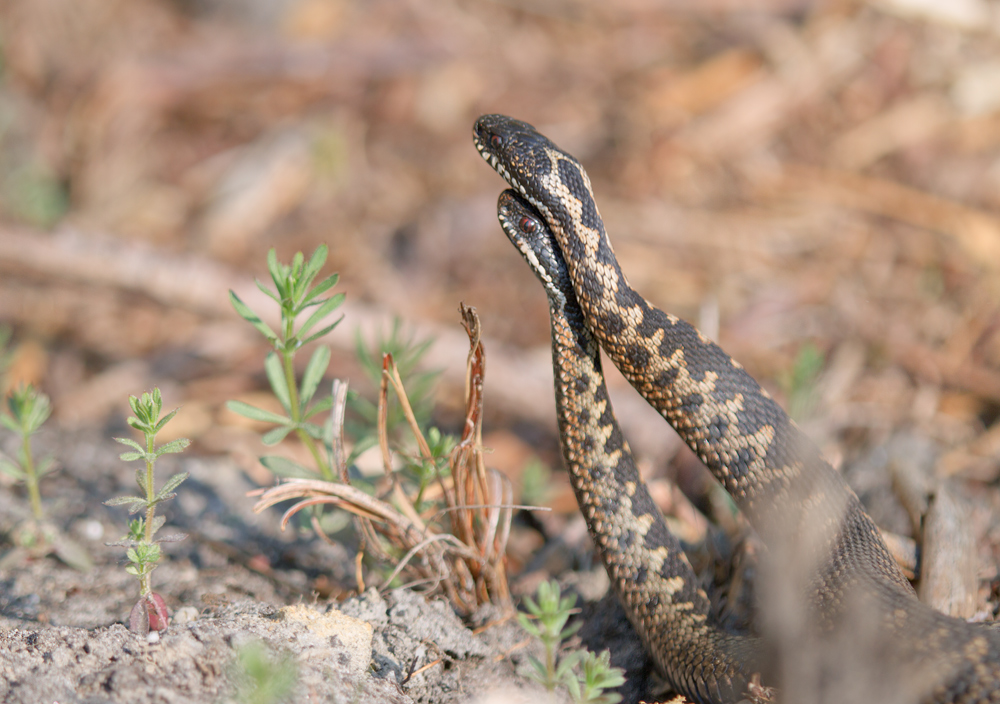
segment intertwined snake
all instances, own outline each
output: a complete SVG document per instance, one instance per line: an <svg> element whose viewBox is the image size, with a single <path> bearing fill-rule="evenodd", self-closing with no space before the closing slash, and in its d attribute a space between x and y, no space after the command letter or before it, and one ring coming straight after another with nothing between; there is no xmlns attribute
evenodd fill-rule
<svg viewBox="0 0 1000 704"><path fill-rule="evenodd" d="M517 190L501 196L500 217L505 230L543 282L550 300L561 441L581 507L626 612L662 673L678 691L699 702L734 701L745 693L753 674L779 686L787 701L843 701L845 673L836 670L838 663L858 654L870 673L861 695L873 701L895 692L900 702L1000 702L1000 631L945 616L919 602L854 493L774 401L740 365L688 324L651 306L629 286L616 261L582 165L527 124L498 114L478 119L473 132L477 150ZM606 397L594 337L637 390L666 418L729 492L776 556L798 549L801 575L792 582L791 597L802 597L803 626L766 626L763 641L728 635L710 622L706 599L641 482ZM840 660L802 658L805 649L822 652L831 642L841 646ZM866 639L851 652L851 637L863 632Z"/></svg>

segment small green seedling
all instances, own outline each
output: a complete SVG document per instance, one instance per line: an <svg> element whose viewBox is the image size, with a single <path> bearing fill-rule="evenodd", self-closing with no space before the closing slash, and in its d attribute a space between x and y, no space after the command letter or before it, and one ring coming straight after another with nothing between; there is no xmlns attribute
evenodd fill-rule
<svg viewBox="0 0 1000 704"><path fill-rule="evenodd" d="M0 422L5 428L19 436L21 442L15 462L0 457L0 470L17 481L24 482L28 492L34 519L39 523L44 517L39 488L40 479L56 467L52 458L47 458L36 464L33 457L31 436L36 434L50 415L51 409L48 397L29 384L15 389L7 399L8 414L0 415Z"/></svg>
<svg viewBox="0 0 1000 704"><path fill-rule="evenodd" d="M231 668L229 679L235 690L235 699L242 704L276 704L280 702L289 701L298 680L298 668L294 656L288 653L281 655L272 654L265 644L255 640L240 647L237 651L236 658Z"/></svg>
<svg viewBox="0 0 1000 704"><path fill-rule="evenodd" d="M578 660L579 670L576 677L570 677L565 680L565 684L572 699L580 704L618 704L623 697L615 692L605 692L604 690L622 686L625 682L623 669L610 666L610 654L608 650L604 650L599 655L589 651L583 651L580 655Z"/></svg>
<svg viewBox="0 0 1000 704"><path fill-rule="evenodd" d="M781 379L781 383L787 395L789 415L794 419L800 421L807 419L815 412L820 399L817 386L825 363L825 358L821 349L811 342L807 342L798 350L792 369L784 374Z"/></svg>
<svg viewBox="0 0 1000 704"><path fill-rule="evenodd" d="M293 431L314 458L316 470L311 470L289 459L275 456L261 458L262 464L280 477L316 478L317 473L328 482L335 478L329 459L320 452L320 442L329 446L330 440L320 426L309 421L310 417L333 408L333 399L328 396L310 404L330 362L330 349L325 346L317 346L307 365L300 385L295 381L294 356L302 346L327 334L339 323L339 319L310 334L312 330L337 308L344 301L344 294L340 293L324 298L320 296L337 284L338 275L331 275L312 286L327 257L327 245L320 245L307 262L301 252L295 254L291 266L277 261L275 250L269 250L267 261L275 291L257 281L257 287L281 306L281 331L277 334L231 290L230 301L237 312L267 338L274 348L265 361L265 371L273 392L281 404L285 415L261 409L240 401L229 401L226 406L234 412L254 420L272 423L277 426L263 435L262 440L266 445L276 445ZM302 324L296 329L296 317L310 309L314 309Z"/></svg>
<svg viewBox="0 0 1000 704"><path fill-rule="evenodd" d="M533 670L528 675L551 691L560 686L565 688L574 702L582 704L616 704L621 701L621 695L603 690L619 686L625 682L622 669L610 666L610 654L606 650L599 655L583 650L574 651L564 655L557 661L557 656L563 641L578 631L583 622L579 622L567 627L566 623L574 611L576 596L561 597L559 584L554 580L540 584L537 595L537 601L528 596L523 600L531 616L523 613L518 614L519 622L527 632L541 640L545 650L545 663L533 657L528 660Z"/></svg>
<svg viewBox="0 0 1000 704"><path fill-rule="evenodd" d="M151 589L151 575L161 557L160 543L181 541L187 536L182 534L153 538L165 521L165 517L156 515L157 505L176 496L173 492L189 475L185 472L174 474L157 492L155 488L155 461L163 455L182 452L191 442L185 438L177 439L156 447L155 436L177 413L177 408L161 418L162 401L159 389L155 387L151 393L144 393L141 397L129 396L129 404L135 415L127 419L128 425L144 434L145 446L127 438L114 438L118 442L133 448L133 452L122 453L119 458L124 461L143 460L144 466L136 471L136 481L144 496L119 496L104 502L109 506L128 506L129 515L144 511L144 515L130 521L128 534L121 540L107 545L126 547L129 564L125 570L140 582L140 597L130 615L130 631L143 634L165 628L168 624L168 613L162 597Z"/></svg>
<svg viewBox="0 0 1000 704"><path fill-rule="evenodd" d="M14 532L14 541L18 549L7 554L3 560L4 566L8 567L25 554L36 558L53 554L68 565L82 571L88 571L93 565L92 559L85 549L65 534L45 516L39 485L42 478L57 467L52 457L46 457L36 462L32 448L31 437L37 433L52 411L48 397L28 384L15 389L7 399L7 413L0 416L0 425L19 436L20 442L15 460L0 456L0 471L26 486L32 511L32 518Z"/></svg>

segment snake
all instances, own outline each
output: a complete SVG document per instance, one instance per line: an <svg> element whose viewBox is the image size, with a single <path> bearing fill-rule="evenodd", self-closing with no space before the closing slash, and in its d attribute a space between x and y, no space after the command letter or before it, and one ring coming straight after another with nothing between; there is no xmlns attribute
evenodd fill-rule
<svg viewBox="0 0 1000 704"><path fill-rule="evenodd" d="M892 691L898 700L934 704L1000 701L1000 630L946 616L919 601L854 492L776 402L742 366L690 324L649 304L628 282L617 261L595 201L590 179L580 162L527 123L502 115L484 115L474 124L473 141L480 154L513 189L500 202L501 225L544 284L549 298L561 444L584 516L619 599L659 671L675 689L697 703L738 701L758 673L788 701L844 701L828 661L802 675L803 652L835 643L873 670L867 680L884 686L860 693L873 701ZM789 579L792 597L800 597L806 623L797 633L772 624L762 639L728 637L711 623L689 565L676 556L677 544L654 517L637 474L628 468L627 449L606 398L599 362L589 333L637 391L664 417L728 492L774 556L772 569ZM566 275L558 270L546 241L558 249ZM558 320L553 295L565 311ZM862 630L868 642L850 642ZM529 237L524 227L547 235ZM575 339L555 332L564 326Z"/></svg>
<svg viewBox="0 0 1000 704"><path fill-rule="evenodd" d="M676 537L670 531L640 476L632 453L615 416L602 371L598 343L584 323L583 314L573 292L567 267L551 233L535 210L512 190L505 190L498 199L498 215L502 228L544 286L549 305L557 417L563 453L576 497L602 560L633 623L657 624L640 632L644 645L673 684L702 702L732 698L746 691L754 674L759 674L756 659L759 649L752 639L727 633L710 619L710 603ZM705 651L715 654L712 658L699 657ZM642 526L641 532L632 528L637 522Z"/></svg>

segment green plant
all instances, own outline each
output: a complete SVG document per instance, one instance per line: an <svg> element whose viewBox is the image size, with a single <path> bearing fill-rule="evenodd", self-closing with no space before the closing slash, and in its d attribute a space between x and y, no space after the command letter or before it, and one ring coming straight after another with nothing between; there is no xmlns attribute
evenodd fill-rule
<svg viewBox="0 0 1000 704"><path fill-rule="evenodd" d="M151 575L161 557L160 543L181 541L186 535L172 535L155 538L157 532L165 522L165 517L156 515L156 506L176 496L174 491L189 476L187 472L177 473L170 477L157 492L155 485L155 463L162 455L182 452L190 443L188 439L180 438L156 447L155 437L174 416L178 408L161 417L162 400L159 388L154 388L151 393L143 393L142 397L130 396L129 403L134 415L126 419L129 425L144 435L144 446L128 438L114 438L118 442L135 449L120 455L122 461L143 461L145 465L136 471L136 481L144 496L119 496L104 502L109 506L128 506L129 515L144 511L144 515L130 521L128 533L122 540L108 545L126 547L129 564L125 570L139 580L140 596L130 615L130 629L137 633L164 629L169 622L163 598L152 590Z"/></svg>
<svg viewBox="0 0 1000 704"><path fill-rule="evenodd" d="M552 691L559 686L564 687L574 701L583 704L616 704L622 699L619 694L603 690L619 686L625 682L622 669L610 666L610 654L606 650L599 655L583 650L570 652L556 660L563 641L578 631L583 622L578 622L567 627L566 623L574 611L576 595L562 597L558 583L553 580L539 584L536 600L527 595L523 601L530 614L519 613L518 618L523 628L530 634L542 641L545 652L545 663L532 656L529 660L532 670L528 675Z"/></svg>
<svg viewBox="0 0 1000 704"><path fill-rule="evenodd" d="M31 437L38 432L51 413L49 398L29 384L15 389L7 399L8 413L0 416L0 424L20 437L20 442L16 462L0 457L0 471L18 481L24 482L28 492L33 516L36 521L42 521L44 517L39 488L40 479L56 467L52 458L46 458L36 464L32 453Z"/></svg>
<svg viewBox="0 0 1000 704"><path fill-rule="evenodd" d="M26 163L16 163L8 171L0 184L0 196L11 213L27 222L40 227L49 227L56 223L67 211L69 204L69 198L65 187L51 171L38 161L33 160Z"/></svg>
<svg viewBox="0 0 1000 704"><path fill-rule="evenodd" d="M10 327L5 325L0 325L0 394L6 388L7 384L4 377L13 357L13 351L9 349L9 345L12 335L12 331Z"/></svg>
<svg viewBox="0 0 1000 704"><path fill-rule="evenodd" d="M365 375L376 388L380 386L383 373L383 361L386 354L391 356L403 385L406 389L413 416L418 426L423 428L428 425L433 408L432 388L439 371L419 371L419 365L434 339L420 340L403 332L402 320L395 318L388 335L381 334L370 347L358 333L355 340L355 351ZM350 464L362 453L377 443L378 407L376 403L357 394L351 394L347 403L355 418L346 418L345 432L354 439L354 446L347 460ZM407 424L406 414L400 403L390 402L387 408L386 427L390 438L398 438L398 430Z"/></svg>
<svg viewBox="0 0 1000 704"><path fill-rule="evenodd" d="M302 253L296 253L290 266L277 261L275 250L270 250L266 259L275 291L256 281L258 288L280 305L281 331L277 334L231 290L230 301L237 312L267 338L274 348L265 361L265 371L272 390L284 409L285 415L274 413L240 401L229 401L227 405L230 410L251 419L276 424L275 428L264 434L261 440L267 445L276 445L293 431L313 457L315 469L311 470L296 462L283 457L263 457L260 461L277 476L311 478L317 475L328 481L334 479L331 458L320 453L320 442L330 448L333 439L321 427L307 420L320 412L331 410L333 403L332 396L311 403L330 361L330 349L325 346L318 346L307 364L300 385L296 381L294 367L295 354L302 346L327 334L339 323L339 319L313 333L308 334L343 302L344 294L340 293L324 298L319 297L337 284L337 274L328 276L313 286L313 282L325 262L327 255L327 246L322 244L306 262ZM310 308L315 309L297 329L296 318Z"/></svg>
<svg viewBox="0 0 1000 704"><path fill-rule="evenodd" d="M567 678L565 683L572 699L581 704L617 704L623 698L617 693L603 691L625 684L623 669L610 666L610 654L608 650L604 650L599 655L589 651L582 652L578 660L579 671L576 678Z"/></svg>
<svg viewBox="0 0 1000 704"><path fill-rule="evenodd" d="M263 642L253 641L238 648L235 660L230 670L229 678L234 687L237 701L243 704L275 704L290 699L298 680L298 669L295 657L288 653L277 655L272 654Z"/></svg>
<svg viewBox="0 0 1000 704"><path fill-rule="evenodd" d="M462 308L471 343L466 421L460 441L425 425L431 409L430 383L434 374L416 370L417 363L430 342L403 338L398 322L376 352L358 342L362 364L379 388L377 405L354 396L350 404L356 418L347 419L348 384L335 380L331 396L313 399L331 358L329 348L317 347L297 384L292 359L298 348L330 331L340 320L312 332L343 300L342 294L321 298L338 280L334 274L312 286L326 258L327 248L321 245L308 260L298 252L289 266L279 263L273 250L268 254L268 266L276 291L257 285L280 306L280 336L232 291L229 297L238 314L260 331L275 347L264 362L269 383L285 414L271 412L239 401L230 401L227 408L243 416L276 425L262 436L265 444L273 445L292 435L306 446L314 461L311 469L285 456L261 456L260 462L285 482L261 492L255 512L289 499L299 500L283 514L282 527L301 510L321 537L344 526L343 512L323 512L323 506L343 509L353 515L361 545L355 567L359 589L363 589L362 557L369 553L383 565L395 561L396 566L382 581L388 586L405 570L411 581L438 583L457 609L470 613L482 602L491 600L510 608L503 559L509 528L512 491L509 480L485 466L481 441L483 353L475 310ZM379 476L364 476L352 466L359 452L378 443L385 472ZM404 372L417 391L412 404L402 378ZM309 419L328 410L328 421L321 426ZM303 324L296 328L296 317L315 307ZM400 437L403 427L410 431L409 443ZM354 442L349 454L344 430ZM396 363L397 354L406 367Z"/></svg>
<svg viewBox="0 0 1000 704"><path fill-rule="evenodd" d="M32 517L13 531L13 541L18 549L6 555L0 568L8 568L27 554L37 558L53 553L65 563L81 571L88 571L93 565L90 555L83 547L71 539L46 517L41 499L40 480L57 467L53 457L46 457L36 462L30 438L38 432L51 413L51 406L46 395L27 385L16 388L7 399L8 412L0 416L0 425L16 434L20 441L15 460L0 456L0 471L26 486L32 513ZM4 342L0 339L0 359Z"/></svg>
<svg viewBox="0 0 1000 704"><path fill-rule="evenodd" d="M782 375L781 383L788 397L788 413L794 420L802 420L810 416L816 408L818 402L817 383L825 361L822 351L813 342L807 342L798 350L791 370Z"/></svg>

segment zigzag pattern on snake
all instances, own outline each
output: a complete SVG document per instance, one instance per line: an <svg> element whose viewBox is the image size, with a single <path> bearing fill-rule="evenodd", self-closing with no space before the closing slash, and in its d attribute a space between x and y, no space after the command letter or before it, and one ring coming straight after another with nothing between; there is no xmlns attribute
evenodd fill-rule
<svg viewBox="0 0 1000 704"><path fill-rule="evenodd" d="M786 547L802 535L809 536L807 588L809 617L817 634L836 633L850 603L863 598L879 621L885 671L906 679L906 691L921 702L986 702L1000 699L1000 632L944 616L919 602L886 548L878 532L853 493L779 407L737 363L688 324L651 306L629 286L614 256L592 194L589 178L579 163L524 122L490 114L477 120L473 138L480 153L540 214L562 252L584 323L629 381L666 418L730 493L769 546ZM676 661L668 643L678 612L694 609L695 600L685 601L640 589L618 589L635 626L666 677L681 690L700 701L730 701L734 696L727 692L687 691L694 676L689 661ZM624 497L612 495L608 501L591 506L590 526L600 550L615 552L620 542L604 540L613 531L647 551L648 565L664 542L647 515L621 506ZM720 662L724 678L738 682L747 674L702 630L692 636L700 661ZM693 591L687 575L661 572L660 577ZM576 382L581 388L592 386L596 369L578 374ZM584 488L607 479L592 472L576 479ZM608 565L626 559L620 554L602 555ZM564 431L563 444L573 446L577 437ZM787 644L776 643L780 667ZM597 426L597 432L612 433L607 424Z"/></svg>
<svg viewBox="0 0 1000 704"><path fill-rule="evenodd" d="M597 342L584 324L565 263L551 232L537 213L512 190L503 191L498 202L498 216L503 229L542 283L549 301L557 414L563 451L577 499L616 591L632 622L658 624L640 633L645 645L675 688L700 701L734 699L744 693L757 670L759 648L751 639L725 633L710 622L708 600L676 538L670 532L641 477L613 412L602 372ZM642 534L629 527L638 521L643 527Z"/></svg>

